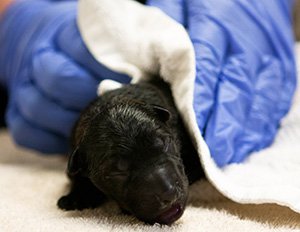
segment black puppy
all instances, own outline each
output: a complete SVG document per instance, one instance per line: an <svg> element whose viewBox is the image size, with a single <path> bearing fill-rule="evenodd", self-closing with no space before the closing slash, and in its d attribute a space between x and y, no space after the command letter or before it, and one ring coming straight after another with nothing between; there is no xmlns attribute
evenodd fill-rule
<svg viewBox="0 0 300 232"><path fill-rule="evenodd" d="M126 86L106 93L91 104L82 114L74 130L72 144L74 151L69 157L68 174L72 182L71 192L58 201L58 206L63 209L70 210L96 207L102 203L106 197L116 200L122 210L131 213L141 220L150 223L170 224L180 218L184 210L188 194L188 185L203 176L202 170L197 153L192 144L174 104L169 86L162 81L157 80Z"/></svg>

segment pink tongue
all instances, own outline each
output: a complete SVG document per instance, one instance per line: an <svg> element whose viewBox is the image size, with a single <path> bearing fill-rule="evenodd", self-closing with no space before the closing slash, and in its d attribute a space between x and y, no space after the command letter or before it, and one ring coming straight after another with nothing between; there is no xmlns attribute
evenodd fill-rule
<svg viewBox="0 0 300 232"><path fill-rule="evenodd" d="M157 218L157 222L162 223L160 224L165 224L169 225L171 224L182 216L183 212L183 211L182 207L178 204L177 205L173 205L171 208L164 212Z"/></svg>

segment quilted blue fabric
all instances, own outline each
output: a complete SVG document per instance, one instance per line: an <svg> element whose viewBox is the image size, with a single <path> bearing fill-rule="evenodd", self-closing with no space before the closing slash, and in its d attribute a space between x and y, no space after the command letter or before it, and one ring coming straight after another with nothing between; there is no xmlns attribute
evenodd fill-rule
<svg viewBox="0 0 300 232"><path fill-rule="evenodd" d="M167 1L149 0L148 4L160 8L180 23L185 26L194 45L196 55L197 73L194 88L194 108L199 127L210 149L212 155L218 166L222 167L227 164L235 162L242 162L252 152L257 151L270 145L274 139L280 125L280 121L290 108L296 84L296 72L293 49L294 43L292 29L291 14L293 1L288 0L211 0L207 1L195 0L173 0Z"/></svg>

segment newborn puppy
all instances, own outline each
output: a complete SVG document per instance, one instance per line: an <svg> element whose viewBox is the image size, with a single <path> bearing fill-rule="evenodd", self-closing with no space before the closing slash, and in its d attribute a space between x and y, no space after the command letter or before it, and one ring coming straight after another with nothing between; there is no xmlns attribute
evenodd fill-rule
<svg viewBox="0 0 300 232"><path fill-rule="evenodd" d="M74 130L72 142L73 152L69 158L67 171L72 183L71 190L69 194L58 201L58 206L63 209L70 210L96 207L102 203L106 197L114 199L123 211L134 215L141 220L150 223L170 224L180 218L185 209L188 193L188 185L203 176L202 170L197 153L192 144L174 104L171 93L167 84L159 80L136 84L126 85L119 89L107 92L93 102L82 114Z"/></svg>

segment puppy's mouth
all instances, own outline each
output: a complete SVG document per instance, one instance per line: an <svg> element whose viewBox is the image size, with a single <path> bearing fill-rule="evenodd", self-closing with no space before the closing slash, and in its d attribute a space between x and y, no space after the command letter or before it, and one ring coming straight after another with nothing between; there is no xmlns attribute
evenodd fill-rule
<svg viewBox="0 0 300 232"><path fill-rule="evenodd" d="M147 223L152 225L156 223L167 225L170 225L179 219L183 214L185 209L186 201L187 200L179 199L178 200L169 206L162 209L158 209L152 208L149 213L149 211L144 212L146 211L145 210L144 208L143 212L131 209L127 211L128 207L125 211L130 213L134 215L141 220ZM121 207L124 212L124 207Z"/></svg>
<svg viewBox="0 0 300 232"><path fill-rule="evenodd" d="M178 203L175 203L170 207L162 212L155 220L155 222L162 224L170 225L181 217L184 211L184 209L182 205Z"/></svg>

